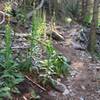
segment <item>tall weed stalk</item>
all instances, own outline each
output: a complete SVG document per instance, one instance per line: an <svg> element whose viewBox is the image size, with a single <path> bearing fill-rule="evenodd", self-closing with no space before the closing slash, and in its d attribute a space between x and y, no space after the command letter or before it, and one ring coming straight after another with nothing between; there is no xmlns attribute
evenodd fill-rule
<svg viewBox="0 0 100 100"><path fill-rule="evenodd" d="M7 24L6 27L5 42L5 59L7 66L9 66L11 59L11 53L12 55L11 48L11 30L10 25Z"/></svg>
<svg viewBox="0 0 100 100"><path fill-rule="evenodd" d="M32 23L31 38L30 36L29 41L31 46L29 50L28 51L27 57L25 61L25 62L22 63L22 70L26 69L27 70L24 72L28 71L26 72L31 71L33 70L33 65L36 69L36 66L39 66L39 62L41 58L40 57L40 50L41 52L40 48L41 49L40 45L40 41L42 44L41 37L45 32L45 26L46 26L45 21L45 17L44 13L43 16L41 11L37 11L39 12L36 12L33 14ZM24 69L23 67L24 64Z"/></svg>
<svg viewBox="0 0 100 100"><path fill-rule="evenodd" d="M11 93L16 91L16 92L18 91L16 87L16 84L18 84L24 80L24 78L22 74L20 73L18 67L17 69L18 64L14 61L13 62L12 56L11 41L11 29L9 24L6 25L5 41L5 47L4 51L3 55L4 53L4 58L2 62L0 62L0 99L1 100L1 98L7 97L8 98L11 100L12 100Z"/></svg>

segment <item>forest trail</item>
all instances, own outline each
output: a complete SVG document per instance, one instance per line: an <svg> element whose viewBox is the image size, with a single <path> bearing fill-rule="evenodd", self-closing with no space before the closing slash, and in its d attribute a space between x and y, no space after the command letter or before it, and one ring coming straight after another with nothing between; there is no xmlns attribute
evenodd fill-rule
<svg viewBox="0 0 100 100"><path fill-rule="evenodd" d="M100 23L99 19L100 15L100 10L99 8L100 0L41 0L0 0L0 100L100 100ZM92 53L92 55L88 52L87 47Z"/></svg>
<svg viewBox="0 0 100 100"><path fill-rule="evenodd" d="M58 50L57 51L61 53L66 57L71 60L71 75L66 78L68 79L65 79L65 78L60 81L64 84L65 84L68 89L69 92L68 95L64 96L58 93L57 93L55 97L51 99L51 96L45 99L46 100L100 100L100 91L97 91L97 83L95 73L95 67L99 66L100 68L100 62L96 61L98 62L91 62L91 56L85 51L79 50L75 50L72 45L73 38L71 36L70 38L70 33L71 35L74 29L75 33L77 29L72 27L71 29L67 31L68 30L62 31L62 32L65 39L65 41L61 43L57 42L53 42L54 44L53 43L54 47ZM62 27L61 29L63 29ZM53 94L54 96L54 93Z"/></svg>

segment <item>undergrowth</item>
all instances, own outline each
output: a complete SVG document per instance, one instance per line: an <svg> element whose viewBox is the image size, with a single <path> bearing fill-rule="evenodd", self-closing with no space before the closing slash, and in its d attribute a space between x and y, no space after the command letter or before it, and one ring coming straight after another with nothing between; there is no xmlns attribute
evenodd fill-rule
<svg viewBox="0 0 100 100"><path fill-rule="evenodd" d="M17 68L18 64L13 60L12 56L11 41L11 30L10 25L7 24L6 27L5 42L5 47L2 51L1 49L0 56L0 98L7 97L11 99L12 99L11 93L14 92L18 92L17 88L14 86L16 85L23 81L24 79L23 75L19 72Z"/></svg>
<svg viewBox="0 0 100 100"><path fill-rule="evenodd" d="M54 87L55 82L54 79L55 75L57 77L63 76L62 75L66 76L69 72L68 67L69 69L69 65L66 57L63 56L57 52L56 51L53 46L51 40L46 40L48 39L44 38L46 34L44 33L46 33L45 29L46 29L45 13L41 14L43 13L39 12L33 15L32 24L32 28L31 35L28 39L29 43L30 43L30 47L27 51L26 57L19 60L19 62L13 59L13 54L11 46L12 42L11 35L11 28L9 22L6 26L5 43L5 48L0 51L0 98L7 97L11 99L12 99L12 93L20 93L16 86L17 85L24 80L24 76L26 73L30 74L30 73L34 75L34 71L39 74L39 81L44 85L48 84L52 84ZM43 55L42 54L44 51L46 55ZM42 57L44 56L44 58ZM19 58L21 58L20 56Z"/></svg>

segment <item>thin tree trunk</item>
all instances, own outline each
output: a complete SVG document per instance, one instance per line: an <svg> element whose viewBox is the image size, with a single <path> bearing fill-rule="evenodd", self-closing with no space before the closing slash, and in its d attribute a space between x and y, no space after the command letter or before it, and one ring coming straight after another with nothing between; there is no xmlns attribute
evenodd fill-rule
<svg viewBox="0 0 100 100"><path fill-rule="evenodd" d="M91 19L93 15L93 7L94 1L92 0L87 0L87 7L85 17L89 17L89 19ZM89 21L89 20L88 19L88 21ZM91 23L91 22L90 21L90 23Z"/></svg>
<svg viewBox="0 0 100 100"><path fill-rule="evenodd" d="M82 0L82 20L84 20L87 9L87 1L89 0Z"/></svg>
<svg viewBox="0 0 100 100"><path fill-rule="evenodd" d="M99 2L99 6L98 10L99 8L98 13L98 24L100 27L100 0Z"/></svg>
<svg viewBox="0 0 100 100"><path fill-rule="evenodd" d="M92 20L90 33L89 36L89 41L88 50L93 54L95 52L96 48L96 28L98 20L98 6L99 0L94 0L94 5L93 12L93 16Z"/></svg>

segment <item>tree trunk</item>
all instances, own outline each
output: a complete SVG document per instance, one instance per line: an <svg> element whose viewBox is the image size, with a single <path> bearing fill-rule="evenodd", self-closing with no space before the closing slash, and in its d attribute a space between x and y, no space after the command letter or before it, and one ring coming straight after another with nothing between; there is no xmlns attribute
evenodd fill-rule
<svg viewBox="0 0 100 100"><path fill-rule="evenodd" d="M99 8L98 13L98 26L100 26L100 0L99 2L99 6L98 10Z"/></svg>
<svg viewBox="0 0 100 100"><path fill-rule="evenodd" d="M89 19L88 20L89 22L87 23L91 23L91 19L93 16L93 5L94 1L92 0L87 0L87 7L85 17Z"/></svg>
<svg viewBox="0 0 100 100"><path fill-rule="evenodd" d="M87 9L87 1L89 0L82 0L82 15L81 13L82 16L82 20L84 20Z"/></svg>
<svg viewBox="0 0 100 100"><path fill-rule="evenodd" d="M95 52L96 48L96 28L98 20L98 6L99 0L94 0L94 5L93 12L93 16L91 24L91 28L89 36L89 41L88 50L93 54Z"/></svg>

